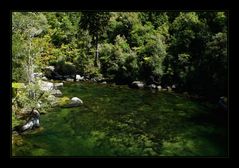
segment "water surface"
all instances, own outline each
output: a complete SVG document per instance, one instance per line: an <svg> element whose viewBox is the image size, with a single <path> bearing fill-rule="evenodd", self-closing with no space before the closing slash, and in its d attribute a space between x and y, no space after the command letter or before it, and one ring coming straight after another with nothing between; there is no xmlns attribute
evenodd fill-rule
<svg viewBox="0 0 239 168"><path fill-rule="evenodd" d="M64 96L81 98L85 104L81 106L73 108L56 108L46 114L41 116L41 128L35 131L30 132L19 137L19 143L13 146L13 155L16 156L227 156L227 138L226 125L216 118L213 105L206 105L186 98L177 94L165 92L156 92L154 93L149 90L139 90L131 89L126 86L113 86L101 84L89 83L67 83L62 90Z"/></svg>

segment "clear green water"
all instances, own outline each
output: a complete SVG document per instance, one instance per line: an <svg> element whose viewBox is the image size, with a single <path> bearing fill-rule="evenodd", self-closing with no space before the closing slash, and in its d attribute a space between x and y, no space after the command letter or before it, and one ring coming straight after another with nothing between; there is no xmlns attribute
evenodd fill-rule
<svg viewBox="0 0 239 168"><path fill-rule="evenodd" d="M67 83L62 90L64 96L72 97L76 96L82 99L84 103L82 106L73 108L56 108L53 111L41 116L41 124L42 128L19 137L22 141L13 147L12 155L17 156L227 156L227 130L225 124L218 122L217 117L213 111L213 105L206 106L190 100L176 94L159 92L153 93L149 90L137 90L131 89L126 86L115 86L87 83Z"/></svg>

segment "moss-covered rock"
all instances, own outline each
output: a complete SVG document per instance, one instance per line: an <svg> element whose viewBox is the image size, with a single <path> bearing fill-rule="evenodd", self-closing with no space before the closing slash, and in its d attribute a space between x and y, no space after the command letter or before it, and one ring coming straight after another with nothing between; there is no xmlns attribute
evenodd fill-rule
<svg viewBox="0 0 239 168"><path fill-rule="evenodd" d="M58 99L58 105L62 107L63 107L69 104L70 102L70 98L65 96L63 97Z"/></svg>

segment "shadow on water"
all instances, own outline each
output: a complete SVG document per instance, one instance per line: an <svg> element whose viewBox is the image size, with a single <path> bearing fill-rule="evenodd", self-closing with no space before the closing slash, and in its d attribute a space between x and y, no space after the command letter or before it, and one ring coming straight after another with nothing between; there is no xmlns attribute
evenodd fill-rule
<svg viewBox="0 0 239 168"><path fill-rule="evenodd" d="M195 101L192 101L174 93L158 92L153 93L148 90L138 90L130 89L126 86L114 86L84 83L70 83L65 85L62 91L65 96L72 97L76 96L81 98L84 102L83 106L72 108L56 108L52 111L41 117L41 123L42 127L41 131L36 131L32 133L23 135L19 138L19 142L13 146L13 154L17 156L227 156L227 125L217 121L211 107L206 107Z"/></svg>

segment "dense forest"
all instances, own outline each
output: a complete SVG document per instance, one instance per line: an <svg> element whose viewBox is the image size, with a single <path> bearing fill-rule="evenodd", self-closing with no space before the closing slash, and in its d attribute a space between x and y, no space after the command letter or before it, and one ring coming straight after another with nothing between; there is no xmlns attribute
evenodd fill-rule
<svg viewBox="0 0 239 168"><path fill-rule="evenodd" d="M172 85L176 85L178 90L212 97L227 96L228 73L227 52L227 15L223 12L69 12L65 13L57 12L37 13L17 12L12 15L12 66L13 73L12 80L18 82L25 82L29 80L29 71L36 72L41 72L44 66L55 65L59 74L78 74L92 78L95 77L103 77L111 79L117 83L124 84L137 80L147 81L151 75L163 86Z"/></svg>
<svg viewBox="0 0 239 168"><path fill-rule="evenodd" d="M113 83L117 85L127 85L131 86L135 81L141 82L147 85L154 84L163 89L172 89L177 93L181 93L211 102L218 102L220 97L228 98L228 43L227 39L228 27L228 13L219 11L200 11L194 12L166 11L124 12L110 12L83 11L79 12L12 12L12 88L13 116L12 121L14 126L18 125L21 121L17 117L23 109L30 109L33 113L41 98L41 112L48 111L51 105L48 100L50 98L49 94L43 94L34 80L34 74L44 74L45 80L57 80L63 81L71 78L75 81L79 78L89 81ZM64 96L61 101L66 101Z"/></svg>

